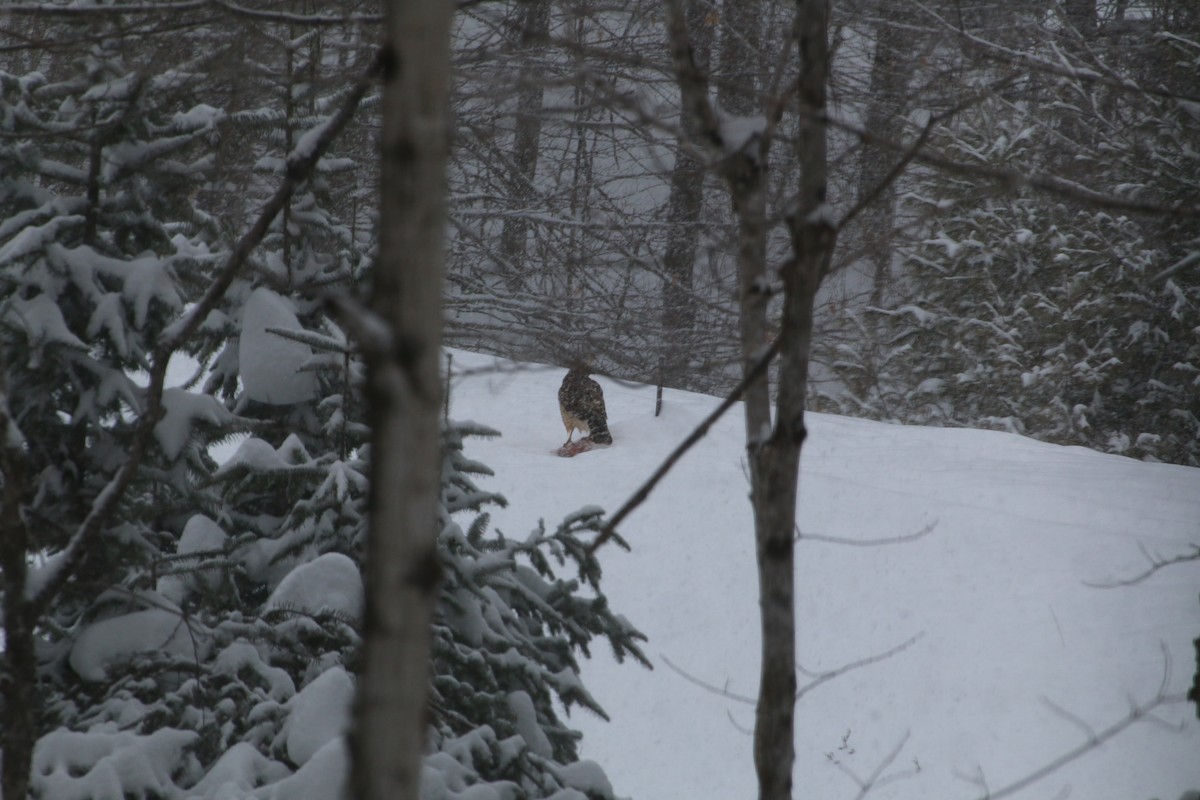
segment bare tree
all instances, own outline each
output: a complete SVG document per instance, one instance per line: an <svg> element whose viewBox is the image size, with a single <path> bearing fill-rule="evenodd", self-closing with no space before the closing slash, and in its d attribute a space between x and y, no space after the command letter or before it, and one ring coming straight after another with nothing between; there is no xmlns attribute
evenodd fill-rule
<svg viewBox="0 0 1200 800"><path fill-rule="evenodd" d="M794 699L796 695L794 545L799 458L805 436L804 411L815 296L830 262L835 238L832 213L827 202L827 154L825 122L829 9L827 0L798 0L789 47L796 46L795 85L780 88L781 68L774 71L774 81L757 116L748 105L736 116L710 104L707 75L697 66L689 43L684 10L677 0L668 4L670 48L683 100L683 113L692 117L702 146L724 180L737 219L740 325L743 372L747 379L745 411L752 508L754 514L762 631L762 668L754 737L755 762L761 800L790 799L794 756ZM786 218L794 252L772 275L767 263L767 160L777 123L787 102L796 105L800 132L795 144L802 177ZM782 283L783 308L776 345L770 345L768 306L777 280ZM779 389L774 417L767 377L759 365L779 349Z"/></svg>
<svg viewBox="0 0 1200 800"><path fill-rule="evenodd" d="M386 5L379 255L373 289L374 323L359 331L368 366L368 397L372 429L370 518L367 549L365 641L352 744L354 793L361 799L418 798L421 757L425 735L430 667L430 622L437 595L440 569L436 552L436 527L440 477L439 413L441 402L440 361L445 169L448 145L446 118L449 77L449 27L453 8L450 3L393 1Z"/></svg>

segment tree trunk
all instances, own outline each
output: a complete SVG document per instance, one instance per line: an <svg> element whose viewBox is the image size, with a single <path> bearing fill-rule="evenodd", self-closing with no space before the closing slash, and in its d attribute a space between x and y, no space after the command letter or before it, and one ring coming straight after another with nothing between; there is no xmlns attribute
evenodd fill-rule
<svg viewBox="0 0 1200 800"><path fill-rule="evenodd" d="M523 4L520 19L520 43L524 59L519 83L515 121L511 171L509 177L510 210L521 214L529 210L534 197L534 185L537 169L542 121L543 90L542 71L538 62L549 34L550 9L548 0L532 0ZM515 292L522 288L528 233L528 223L524 216L506 216L501 231L501 254L504 261L502 268L509 290Z"/></svg>
<svg viewBox="0 0 1200 800"><path fill-rule="evenodd" d="M385 347L366 348L372 441L370 519L367 544L365 641L352 744L354 793L363 800L415 800L419 795L419 778L427 724L431 619L441 573L436 551L437 508L440 480L440 398L439 359L445 212L445 168L448 147L447 122L450 3L392 1L386 4L381 188L380 251L374 274L373 311L390 325Z"/></svg>
<svg viewBox="0 0 1200 800"><path fill-rule="evenodd" d="M726 112L743 116L757 113L761 106L760 91L763 87L764 64L761 51L763 9L761 0L725 0L722 7L720 50L718 60L717 96L720 107Z"/></svg>
<svg viewBox="0 0 1200 800"><path fill-rule="evenodd" d="M7 400L3 384L4 366L0 364L0 421L6 434L0 466L3 477L3 496L0 508L0 567L3 571L4 650L0 683L3 690L4 722L0 729L0 752L2 756L2 772L0 776L0 797L27 798L29 791L33 748L37 738L36 717L38 699L33 607L25 598L28 571L29 537L23 514L27 496L27 467L23 445L13 440L15 427L7 412Z"/></svg>
<svg viewBox="0 0 1200 800"><path fill-rule="evenodd" d="M694 273L698 239L698 228L703 208L704 169L684 146L678 146L672 171L667 216L667 240L663 258L664 281L662 287L662 348L659 356L658 381L660 393L664 382L679 385L687 370L687 352L694 347L696 308L694 293ZM707 71L710 58L714 25L705 8L698 0L689 0L686 10L687 27L692 45L693 56L699 69ZM680 124L686 141L698 141L696 119L690 114L682 114Z"/></svg>
<svg viewBox="0 0 1200 800"><path fill-rule="evenodd" d="M796 31L799 53L800 134L797 143L801 174L800 192L788 221L794 255L781 271L784 287L778 395L775 422L768 439L754 452L752 435L752 498L755 510L762 630L762 669L756 717L754 748L761 800L790 800L794 751L796 618L795 613L794 545L800 452L806 435L804 413L815 296L829 267L835 236L827 203L827 141L823 117L826 112L828 0L797 0Z"/></svg>
<svg viewBox="0 0 1200 800"><path fill-rule="evenodd" d="M902 134L904 97L913 70L912 39L911 27L897 23L909 21L911 15L897 10L888 12L888 18L875 25L875 48L871 68L866 129L887 142L899 142ZM888 186L876 200L863 211L859 219L862 247L873 268L870 303L877 307L882 305L890 285L892 253L892 234L895 212L895 184ZM857 194L860 200L875 191L889 173L894 157L893 151L866 143L860 151Z"/></svg>

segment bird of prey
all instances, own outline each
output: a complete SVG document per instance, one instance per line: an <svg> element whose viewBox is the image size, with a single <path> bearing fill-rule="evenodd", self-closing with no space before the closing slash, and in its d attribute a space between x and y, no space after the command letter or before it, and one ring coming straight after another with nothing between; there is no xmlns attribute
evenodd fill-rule
<svg viewBox="0 0 1200 800"><path fill-rule="evenodd" d="M562 419L568 433L568 438L562 449L567 451L591 444L612 445L613 439L608 427L606 408L602 389L598 383L589 377L590 370L579 367L569 369L558 391L558 397ZM576 443L571 442L576 429L587 432L586 436Z"/></svg>

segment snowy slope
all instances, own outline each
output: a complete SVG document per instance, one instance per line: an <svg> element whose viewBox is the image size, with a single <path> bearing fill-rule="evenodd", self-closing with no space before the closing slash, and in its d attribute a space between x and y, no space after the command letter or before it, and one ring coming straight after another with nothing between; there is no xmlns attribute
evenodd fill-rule
<svg viewBox="0 0 1200 800"><path fill-rule="evenodd" d="M1184 693L1194 668L1191 639L1200 634L1200 562L1174 566L1133 587L1100 590L1084 584L1133 574L1146 566L1138 546L1169 556L1200 540L1200 470L1139 462L994 432L901 427L814 413L802 460L800 512L803 533L860 540L903 536L933 525L929 534L906 543L864 548L814 540L798 545L799 663L811 673L830 671L920 637L903 652L822 683L798 703L796 797L854 798L860 791L851 773L865 779L903 742L872 798L972 798L997 790L1074 747L1128 713L1131 698L1142 703L1155 695L1167 669L1170 692ZM633 553L609 546L602 557L609 600L647 634L656 670L617 664L603 651L584 666L584 679L613 721L577 716L585 756L603 763L618 793L643 800L711 800L756 797L751 752L752 706L703 688L666 664L735 695L754 696L758 669L757 609L751 522L742 459L740 406L733 409L621 527ZM492 520L505 534L522 535L541 517L551 524L582 505L598 504L613 512L718 401L701 395L667 391L663 417L653 417L654 390L603 380L615 446L566 460L549 455L565 438L554 395L565 370L508 363L457 351L451 416L497 427L503 438L468 443L468 452L498 473L486 486L504 492L511 505ZM1157 713L1166 725L1143 722L1018 796L1174 800L1187 789L1200 789L1200 730L1193 705L1175 704Z"/></svg>

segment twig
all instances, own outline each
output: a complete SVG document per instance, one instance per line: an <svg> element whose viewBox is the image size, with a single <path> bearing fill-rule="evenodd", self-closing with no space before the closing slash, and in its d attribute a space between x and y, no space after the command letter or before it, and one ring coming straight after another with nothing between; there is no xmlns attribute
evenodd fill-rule
<svg viewBox="0 0 1200 800"><path fill-rule="evenodd" d="M1129 713L1117 722L1098 732L1093 732L1084 742L1023 777L995 791L985 790L978 800L1000 800L1016 793L1041 780L1117 736L1125 730L1140 721L1145 720L1162 722L1149 713L1160 707L1184 702L1184 694L1167 695L1160 686L1159 692L1150 700L1144 704L1133 704Z"/></svg>
<svg viewBox="0 0 1200 800"><path fill-rule="evenodd" d="M757 700L751 697L731 692L728 689L716 686L701 679L687 672L672 662L665 656L660 654L660 659L671 669L686 680L716 695L741 703L752 706L756 704Z"/></svg>
<svg viewBox="0 0 1200 800"><path fill-rule="evenodd" d="M910 732L906 732L897 744L879 763L868 778L863 780L851 769L841 762L837 762L838 768L858 785L860 790L855 800L863 800L869 792L878 787L902 778L915 774L916 770L908 770L890 775L881 780L881 775L898 757L910 737Z"/></svg>
<svg viewBox="0 0 1200 800"><path fill-rule="evenodd" d="M854 670L883 661L905 650L924 636L924 632L920 632L899 645L881 653L851 662L828 672L820 673L812 673L798 666L798 672L816 678L796 691L795 700L799 701L804 695L821 685Z"/></svg>
<svg viewBox="0 0 1200 800"><path fill-rule="evenodd" d="M599 535L588 548L588 555L592 554L601 546L614 536L617 526L648 497L657 484L662 480L678 460L694 445L705 436L713 424L738 401L749 386L762 375L780 349L780 339L776 338L766 350L745 374L740 382L713 412L701 422L665 460L651 476L618 510L602 529Z"/></svg>
<svg viewBox="0 0 1200 800"><path fill-rule="evenodd" d="M922 538L932 532L938 524L938 520L934 520L919 530L913 533L892 537L885 537L873 539L855 539L815 534L803 534L796 526L795 541L813 541L861 547L880 546L907 543Z"/></svg>
<svg viewBox="0 0 1200 800"><path fill-rule="evenodd" d="M1194 561L1200 561L1200 545L1191 545L1193 551L1183 553L1168 559L1155 555L1151 555L1142 543L1139 543L1139 548L1151 566L1129 578L1116 580L1096 582L1084 581L1084 585L1095 588L1113 588L1134 585L1147 579L1163 568L1176 564Z"/></svg>

